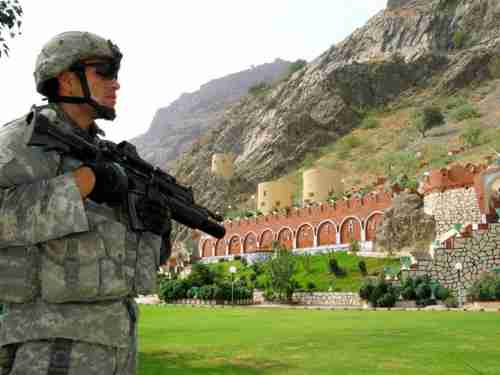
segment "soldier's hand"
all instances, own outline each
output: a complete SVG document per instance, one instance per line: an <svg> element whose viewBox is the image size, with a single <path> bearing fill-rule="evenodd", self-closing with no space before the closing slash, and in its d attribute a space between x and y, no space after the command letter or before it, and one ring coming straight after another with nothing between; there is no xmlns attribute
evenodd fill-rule
<svg viewBox="0 0 500 375"><path fill-rule="evenodd" d="M89 198L98 203L106 203L112 206L118 205L122 203L128 190L128 177L124 169L119 164L112 162L91 162L84 165L91 169L95 176L95 184L92 190L88 195Z"/></svg>
<svg viewBox="0 0 500 375"><path fill-rule="evenodd" d="M79 168L72 172L76 183L79 189L82 199L85 199L88 195L94 188L96 180L95 173L88 167L84 166Z"/></svg>

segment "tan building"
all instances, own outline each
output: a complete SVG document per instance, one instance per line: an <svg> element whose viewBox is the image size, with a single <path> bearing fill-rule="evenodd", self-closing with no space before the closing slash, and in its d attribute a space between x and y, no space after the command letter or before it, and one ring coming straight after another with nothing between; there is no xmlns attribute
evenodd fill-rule
<svg viewBox="0 0 500 375"><path fill-rule="evenodd" d="M316 167L303 172L303 203L312 202L320 203L326 201L331 191L332 192L339 193L343 192L344 188L340 175L333 170L322 167Z"/></svg>
<svg viewBox="0 0 500 375"><path fill-rule="evenodd" d="M225 179L229 179L233 176L234 172L234 162L235 156L231 153L217 153L212 155L212 165L211 170L212 174L219 176Z"/></svg>
<svg viewBox="0 0 500 375"><path fill-rule="evenodd" d="M261 183L258 186L257 209L261 211L263 214L267 214L271 212L275 209L280 209L292 206L293 200L294 185L287 181L280 180L276 181Z"/></svg>

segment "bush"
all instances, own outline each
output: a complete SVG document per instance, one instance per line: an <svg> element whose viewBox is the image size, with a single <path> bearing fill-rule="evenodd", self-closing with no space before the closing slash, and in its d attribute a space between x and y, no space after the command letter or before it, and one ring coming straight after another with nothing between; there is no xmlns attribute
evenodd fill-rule
<svg viewBox="0 0 500 375"><path fill-rule="evenodd" d="M438 286L435 291L435 296L437 300L445 301L449 298L450 294L450 290L441 286Z"/></svg>
<svg viewBox="0 0 500 375"><path fill-rule="evenodd" d="M396 301L396 297L391 293L385 293L382 297L377 300L377 306L382 307L392 307L395 305Z"/></svg>
<svg viewBox="0 0 500 375"><path fill-rule="evenodd" d="M367 267L365 262L366 261L362 260L358 262L358 267L362 276L366 277L368 273Z"/></svg>
<svg viewBox="0 0 500 375"><path fill-rule="evenodd" d="M467 103L457 107L450 113L450 117L454 120L458 122L468 119L472 119L480 117L480 115L476 109L475 109L471 104Z"/></svg>
<svg viewBox="0 0 500 375"><path fill-rule="evenodd" d="M430 285L427 283L421 283L415 288L415 292L417 300L417 301L422 300L428 299L432 296L432 291Z"/></svg>
<svg viewBox="0 0 500 375"><path fill-rule="evenodd" d="M417 297L416 296L415 289L412 287L414 286L408 286L404 288L403 288L401 294L404 300L416 300Z"/></svg>
<svg viewBox="0 0 500 375"><path fill-rule="evenodd" d="M270 88L270 86L265 82L261 82L254 85L249 88L249 93L256 96L259 95L261 95L267 92Z"/></svg>
<svg viewBox="0 0 500 375"><path fill-rule="evenodd" d="M354 254L358 253L360 250L360 245L359 241L355 240L351 240L349 244L349 251Z"/></svg>
<svg viewBox="0 0 500 375"><path fill-rule="evenodd" d="M191 286L187 280L165 280L160 284L159 297L163 301L168 302L175 300L187 298L187 293Z"/></svg>
<svg viewBox="0 0 500 375"><path fill-rule="evenodd" d="M464 47L466 39L466 34L465 32L461 30L458 30L454 32L452 36L453 48L456 49L460 49Z"/></svg>
<svg viewBox="0 0 500 375"><path fill-rule="evenodd" d="M338 277L342 277L346 275L346 271L341 267L339 266L338 261L335 257L330 257L328 260L328 264L330 272L334 274Z"/></svg>
<svg viewBox="0 0 500 375"><path fill-rule="evenodd" d="M394 288L383 279L379 279L374 285L370 282L364 283L360 289L359 293L360 297L370 302L372 306L377 307L391 307L395 305L398 295L398 290Z"/></svg>
<svg viewBox="0 0 500 375"><path fill-rule="evenodd" d="M187 279L193 286L200 287L204 285L210 285L214 283L215 276L215 272L212 271L209 266L203 263L197 263L193 265L192 270Z"/></svg>
<svg viewBox="0 0 500 375"><path fill-rule="evenodd" d="M374 129L379 127L379 122L376 118L372 117L367 117L363 119L360 125L360 128L365 129Z"/></svg>
<svg viewBox="0 0 500 375"><path fill-rule="evenodd" d="M439 107L433 106L426 106L419 111L414 112L410 122L413 127L424 137L427 131L444 123L444 116L441 111Z"/></svg>
<svg viewBox="0 0 500 375"><path fill-rule="evenodd" d="M309 292L313 292L317 288L316 284L312 281L308 281L306 287L307 291Z"/></svg>
<svg viewBox="0 0 500 375"><path fill-rule="evenodd" d="M474 282L469 291L469 294L473 300L486 301L493 301L499 299L500 301L500 277L494 273L483 273L478 280Z"/></svg>
<svg viewBox="0 0 500 375"><path fill-rule="evenodd" d="M475 122L470 122L465 129L461 132L460 138L465 146L470 147L478 146L482 143L481 136L483 131L479 123Z"/></svg>
<svg viewBox="0 0 500 375"><path fill-rule="evenodd" d="M468 103L467 99L461 96L453 96L449 98L448 99L446 103L446 109L449 110L468 104Z"/></svg>
<svg viewBox="0 0 500 375"><path fill-rule="evenodd" d="M364 299L365 300L369 300L372 293L374 289L374 285L370 282L365 282L361 287L359 292L360 298Z"/></svg>
<svg viewBox="0 0 500 375"><path fill-rule="evenodd" d="M292 63L291 63L288 69L288 73L287 78L288 78L296 72L300 70L306 66L307 65L307 61L302 59L299 59Z"/></svg>
<svg viewBox="0 0 500 375"><path fill-rule="evenodd" d="M452 295L451 295L445 299L444 302L445 306L449 308L457 308L458 306L458 301L456 297Z"/></svg>

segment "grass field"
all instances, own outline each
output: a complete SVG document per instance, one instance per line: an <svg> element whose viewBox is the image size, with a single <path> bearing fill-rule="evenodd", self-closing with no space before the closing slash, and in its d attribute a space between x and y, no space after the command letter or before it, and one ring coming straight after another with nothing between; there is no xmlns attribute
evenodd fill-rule
<svg viewBox="0 0 500 375"><path fill-rule="evenodd" d="M305 375L311 374L374 375L383 374L426 375L469 374L500 375L500 313L479 313L447 311L440 312L356 311L329 311L278 309L240 308L211 309L207 308L143 306L141 310L140 337L140 375L220 374L263 375L274 374Z"/></svg>

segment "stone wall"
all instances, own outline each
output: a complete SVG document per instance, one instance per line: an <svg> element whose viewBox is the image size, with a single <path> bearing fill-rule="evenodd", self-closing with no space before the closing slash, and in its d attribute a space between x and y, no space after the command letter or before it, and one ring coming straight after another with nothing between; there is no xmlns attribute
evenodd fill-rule
<svg viewBox="0 0 500 375"><path fill-rule="evenodd" d="M437 281L443 286L452 290L462 303L466 300L468 290L483 272L492 271L500 266L500 224L482 224L479 229L472 230L470 233L464 232L461 237L456 236L446 241L449 245L448 248L437 248L434 252L434 258L420 259L415 267L412 269L411 276L416 276L428 274L433 280ZM455 267L458 262L462 265L462 269L459 273Z"/></svg>
<svg viewBox="0 0 500 375"><path fill-rule="evenodd" d="M466 187L440 192L434 192L429 194L424 197L424 212L429 215L433 215L436 221L436 234L438 238L443 234L450 230L453 224L477 223L481 223L481 213L474 188L470 187Z"/></svg>
<svg viewBox="0 0 500 375"><path fill-rule="evenodd" d="M357 293L319 292L312 293L302 292L295 292L292 298L294 302L301 304L308 305L324 305L347 306L352 306L359 307L363 306L363 302Z"/></svg>
<svg viewBox="0 0 500 375"><path fill-rule="evenodd" d="M365 304L360 298L358 293L321 292L316 292L312 293L304 292L297 292L293 294L292 299L294 303L305 305L323 305L340 306L361 307ZM253 297L255 304L261 304L266 302L261 291L254 291Z"/></svg>

